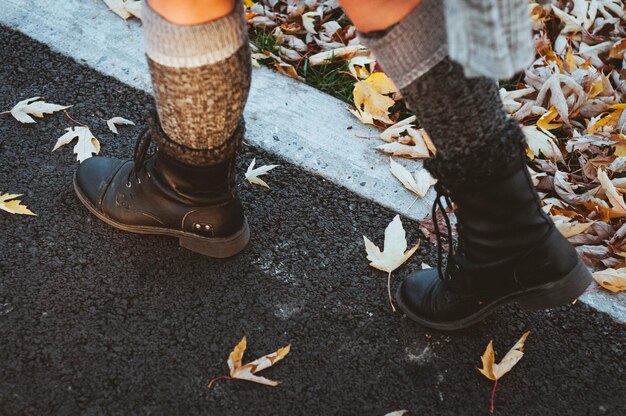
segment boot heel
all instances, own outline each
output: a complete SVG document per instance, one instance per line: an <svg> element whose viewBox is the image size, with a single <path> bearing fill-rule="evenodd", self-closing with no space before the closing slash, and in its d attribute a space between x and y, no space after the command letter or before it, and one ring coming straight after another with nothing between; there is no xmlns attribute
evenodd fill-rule
<svg viewBox="0 0 626 416"><path fill-rule="evenodd" d="M524 310L539 310L546 309L571 303L586 291L592 280L592 275L582 261L579 258L577 265L566 276L559 280L527 294L517 300L517 302Z"/></svg>
<svg viewBox="0 0 626 416"><path fill-rule="evenodd" d="M209 257L218 258L226 258L234 256L243 250L248 243L250 238L248 223L246 220L242 229L232 236L227 238L208 238L196 236L191 234L187 234L179 238L179 243L181 247Z"/></svg>

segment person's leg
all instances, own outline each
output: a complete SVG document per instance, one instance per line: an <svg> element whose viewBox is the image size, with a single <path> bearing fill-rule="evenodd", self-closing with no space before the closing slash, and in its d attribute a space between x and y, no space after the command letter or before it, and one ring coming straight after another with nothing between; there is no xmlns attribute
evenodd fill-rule
<svg viewBox="0 0 626 416"><path fill-rule="evenodd" d="M153 85L156 108L148 117L149 130L138 138L133 162L95 156L81 164L75 175L75 189L81 201L97 216L113 226L127 231L177 236L184 247L212 257L227 257L240 252L249 240L248 228L241 204L234 191L234 165L236 154L244 134L243 111L249 90L251 67L246 25L241 2L233 0L149 0L144 6L143 19L146 53ZM150 139L157 145L155 156L145 158Z"/></svg>
<svg viewBox="0 0 626 416"><path fill-rule="evenodd" d="M400 20L373 32L362 30L358 14L355 21L363 42L373 51L379 63L400 89L408 107L413 110L437 147L437 156L424 164L437 180L438 197L445 196L454 200L460 244L456 254L451 250L446 268L440 267L414 273L405 280L398 291L398 304L409 317L424 325L439 329L460 329L480 321L497 305L516 301L529 308L543 308L569 303L581 294L591 281L591 276L573 248L554 226L542 209L526 167L522 130L504 113L495 80L486 78L466 78L462 67L447 57L444 9L440 0L422 0L416 8ZM342 0L349 17L353 1ZM435 207L444 208L436 201Z"/></svg>

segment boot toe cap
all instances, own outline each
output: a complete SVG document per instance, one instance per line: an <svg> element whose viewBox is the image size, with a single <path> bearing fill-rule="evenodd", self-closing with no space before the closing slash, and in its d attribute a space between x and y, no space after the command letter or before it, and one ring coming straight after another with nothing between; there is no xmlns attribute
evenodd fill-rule
<svg viewBox="0 0 626 416"><path fill-rule="evenodd" d="M80 197L89 201L92 205L97 206L112 179L119 169L123 166L125 162L119 159L102 157L92 157L81 163L75 172L74 181L75 190Z"/></svg>
<svg viewBox="0 0 626 416"><path fill-rule="evenodd" d="M398 291L398 300L404 311L423 318L430 318L433 310L432 299L433 301L432 292L435 290L439 280L437 269L425 269L413 273L406 277Z"/></svg>

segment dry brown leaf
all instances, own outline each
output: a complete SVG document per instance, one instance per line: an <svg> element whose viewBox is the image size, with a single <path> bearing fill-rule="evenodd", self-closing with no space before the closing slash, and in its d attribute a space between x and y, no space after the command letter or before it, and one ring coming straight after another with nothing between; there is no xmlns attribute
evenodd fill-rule
<svg viewBox="0 0 626 416"><path fill-rule="evenodd" d="M135 125L135 123L130 120L126 119L122 117L114 117L106 121L108 127L114 134L118 134L117 126L115 125Z"/></svg>
<svg viewBox="0 0 626 416"><path fill-rule="evenodd" d="M481 359L483 366L484 367L478 370L486 377L491 380L494 381L500 378L511 370L523 356L523 352L525 341L530 331L527 331L507 353L497 365L495 362L495 354L493 348L493 341L490 341Z"/></svg>
<svg viewBox="0 0 626 416"><path fill-rule="evenodd" d="M230 370L230 376L226 376L216 377L208 383L208 389L218 380L222 378L245 380L269 386L277 386L281 382L270 380L264 377L257 376L254 374L272 366L284 358L290 352L291 344L277 350L277 351L259 358L247 364L242 365L242 361L243 355L247 347L247 341L245 335L239 343L238 343L230 354L227 362Z"/></svg>
<svg viewBox="0 0 626 416"><path fill-rule="evenodd" d="M608 290L614 293L626 290L626 268L622 268L618 269L608 268L608 269L592 273L593 278L599 285Z"/></svg>
<svg viewBox="0 0 626 416"><path fill-rule="evenodd" d="M80 126L76 127L66 128L66 133L57 139L57 141L52 151L54 151L76 139L78 140L73 150L77 156L77 160L82 163L86 159L91 158L93 154L98 154L100 151L100 143L86 126Z"/></svg>
<svg viewBox="0 0 626 416"><path fill-rule="evenodd" d="M413 175L403 166L393 160L393 158L390 158L390 169L393 175L409 190L415 194L420 198L424 197L431 186L438 182L430 174L427 170L423 169L416 171L414 175Z"/></svg>
<svg viewBox="0 0 626 416"><path fill-rule="evenodd" d="M269 188L269 186L266 182L259 178L259 176L266 175L271 170L279 166L280 165L266 165L255 168L256 159L254 158L247 169L245 174L245 178L252 184L256 184L264 187Z"/></svg>
<svg viewBox="0 0 626 416"><path fill-rule="evenodd" d="M9 113L17 120L22 123L37 123L31 116L40 118L44 117L44 114L50 114L72 107L70 106L66 106L38 101L43 97L34 97L18 102L11 110L0 112L0 114L5 114Z"/></svg>
<svg viewBox="0 0 626 416"><path fill-rule="evenodd" d="M389 117L389 108L396 102L387 95L398 91L391 79L387 77L384 73L378 72L372 74L365 80L356 82L353 93L354 97L355 106L362 111L371 115L373 119L381 121L388 124L393 124L393 122Z"/></svg>
<svg viewBox="0 0 626 416"><path fill-rule="evenodd" d="M363 237L367 254L367 258L370 262L369 266L388 273L388 292L389 300L393 310L395 311L392 300L390 286L391 273L407 261L415 252L420 244L419 240L415 246L407 250L408 244L406 240L406 234L399 216L397 214L385 230L384 250L382 251L364 235Z"/></svg>
<svg viewBox="0 0 626 416"><path fill-rule="evenodd" d="M602 188L606 195L612 208L611 211L613 215L618 216L626 216L626 202L621 194L617 190L609 178L605 171L599 169L597 176Z"/></svg>
<svg viewBox="0 0 626 416"><path fill-rule="evenodd" d="M12 214L27 215L36 216L36 214L29 210L27 206L21 204L20 200L16 199L24 194L16 194L4 193L0 192L0 210L8 212Z"/></svg>
<svg viewBox="0 0 626 416"><path fill-rule="evenodd" d="M483 367L479 371L486 377L494 382L491 399L491 411L493 414L495 394L497 386L497 382L501 377L507 373L520 361L523 356L523 352L526 339L531 331L527 331L522 336L497 365L495 362L495 354L493 348L493 341L490 341L485 351L481 357Z"/></svg>
<svg viewBox="0 0 626 416"><path fill-rule="evenodd" d="M141 0L103 0L104 2L109 8L112 11L120 17L125 20L133 16L141 19Z"/></svg>

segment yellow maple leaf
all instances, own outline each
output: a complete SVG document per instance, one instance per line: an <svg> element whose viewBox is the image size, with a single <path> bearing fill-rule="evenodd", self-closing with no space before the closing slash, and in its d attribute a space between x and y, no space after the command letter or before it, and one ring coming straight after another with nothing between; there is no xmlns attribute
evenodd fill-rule
<svg viewBox="0 0 626 416"><path fill-rule="evenodd" d="M393 124L393 122L389 117L389 108L396 103L392 98L387 95L398 91L391 79L381 72L377 72L372 74L366 79L362 81L357 81L354 85L353 93L355 106L363 112L369 114L372 118L388 124Z"/></svg>
<svg viewBox="0 0 626 416"><path fill-rule="evenodd" d="M592 273L593 278L599 285L608 290L614 293L626 290L626 268L616 269L610 268L605 270Z"/></svg>
<svg viewBox="0 0 626 416"><path fill-rule="evenodd" d="M495 392L497 387L497 383L500 378L507 373L520 361L523 356L525 341L530 332L531 331L526 331L521 337L502 359L499 364L495 364L495 354L493 348L493 341L489 342L484 353L481 357L483 368L478 369L483 375L494 382L494 386L492 390L491 401L491 413L493 413L494 407Z"/></svg>
<svg viewBox="0 0 626 416"><path fill-rule="evenodd" d="M209 389L218 380L223 378L230 379L237 379L250 381L269 386L276 386L281 383L278 381L270 380L264 377L256 376L255 374L274 365L276 363L281 360L290 352L291 344L279 349L272 353L261 357L247 364L242 365L242 361L243 355L247 347L247 340L245 335L230 354L227 363L230 370L230 375L217 377L210 381L208 385Z"/></svg>
<svg viewBox="0 0 626 416"><path fill-rule="evenodd" d="M493 381L495 381L510 371L517 363L522 358L525 341L530 331L526 331L512 348L507 353L500 362L499 364L495 364L495 356L493 348L493 341L490 341L484 353L481 357L483 368L479 370L484 376Z"/></svg>
<svg viewBox="0 0 626 416"><path fill-rule="evenodd" d="M626 107L626 104L617 104L609 106L610 113L596 121L592 126L588 127L588 133L593 134L599 131L606 131L605 128L615 128L623 112Z"/></svg>
<svg viewBox="0 0 626 416"><path fill-rule="evenodd" d="M29 210L27 206L21 204L21 200L16 199L24 194L12 194L6 193L4 194L0 192L0 209L13 214L27 215L36 216L36 214Z"/></svg>

